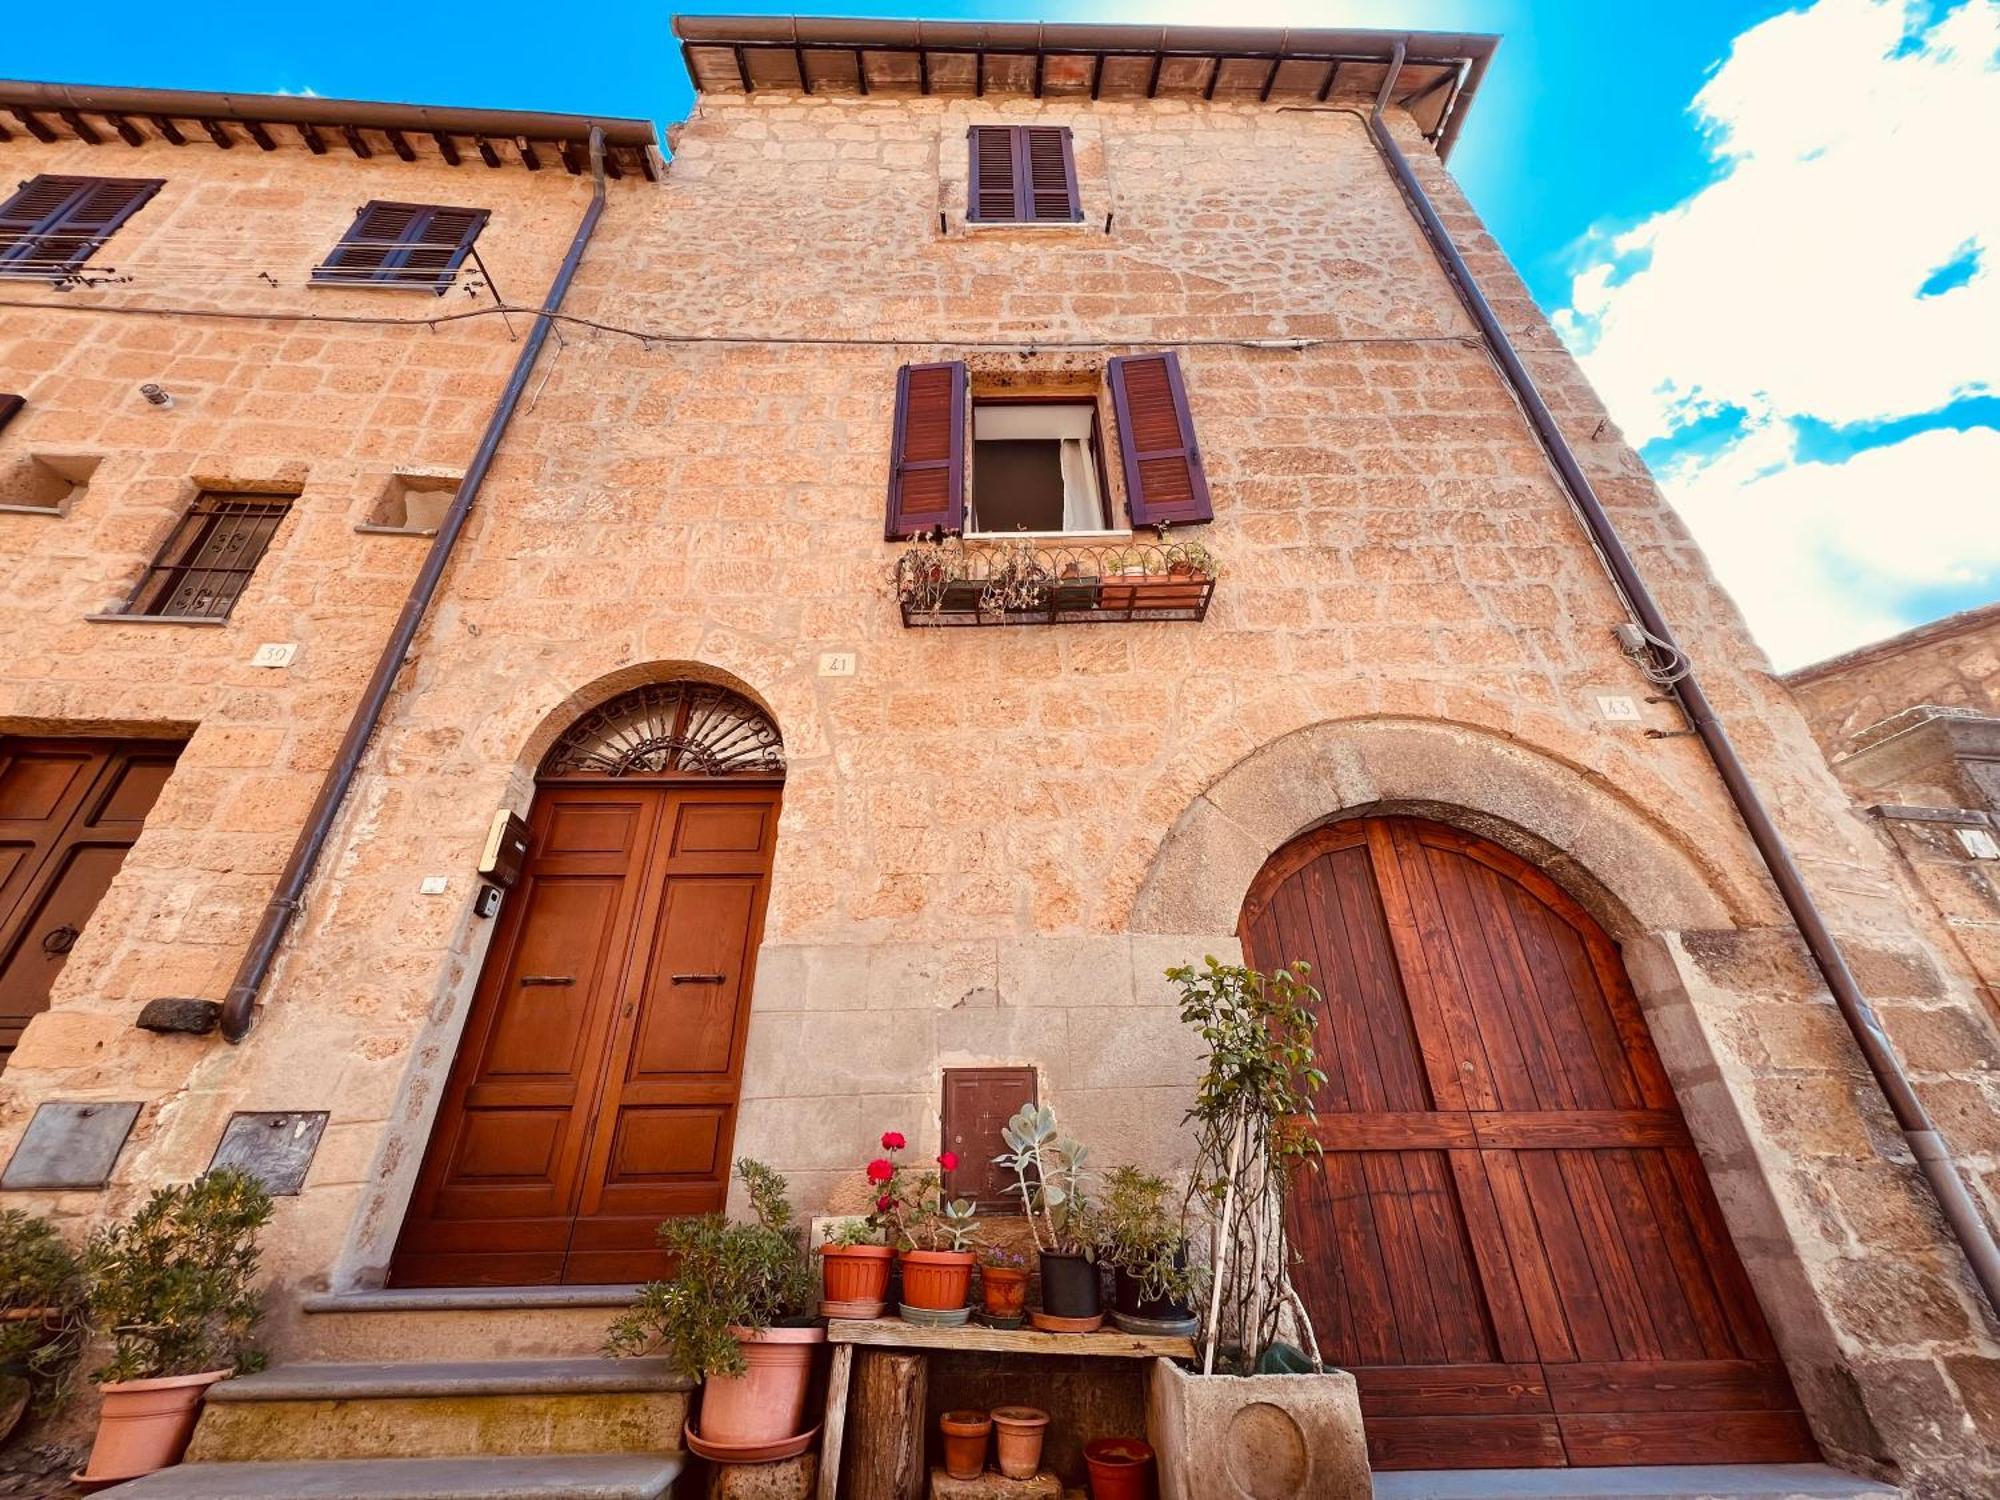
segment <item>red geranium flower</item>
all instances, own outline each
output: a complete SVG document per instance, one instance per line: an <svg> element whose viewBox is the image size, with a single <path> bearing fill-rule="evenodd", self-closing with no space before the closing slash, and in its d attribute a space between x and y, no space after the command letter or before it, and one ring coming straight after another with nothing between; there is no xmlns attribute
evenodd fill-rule
<svg viewBox="0 0 2000 1500"><path fill-rule="evenodd" d="M886 1214L892 1209L894 1200L886 1195L877 1200L876 1207L878 1212Z"/></svg>
<svg viewBox="0 0 2000 1500"><path fill-rule="evenodd" d="M948 1172L956 1170L959 1160L957 1154L948 1150L939 1155L937 1159L942 1169Z"/></svg>
<svg viewBox="0 0 2000 1500"><path fill-rule="evenodd" d="M894 1172L893 1164L886 1159L879 1158L867 1164L867 1179L874 1183L883 1183L889 1181Z"/></svg>
<svg viewBox="0 0 2000 1500"><path fill-rule="evenodd" d="M890 1131L885 1133L881 1138L881 1145L884 1150L893 1151L904 1149L906 1145L905 1137L899 1132Z"/></svg>

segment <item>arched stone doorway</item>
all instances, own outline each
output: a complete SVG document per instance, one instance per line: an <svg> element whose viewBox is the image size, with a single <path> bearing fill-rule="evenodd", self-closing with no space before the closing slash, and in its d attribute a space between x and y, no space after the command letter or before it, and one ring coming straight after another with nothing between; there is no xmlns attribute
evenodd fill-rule
<svg viewBox="0 0 2000 1500"><path fill-rule="evenodd" d="M721 1209L726 1194L754 966L765 911L784 772L781 736L763 709L718 684L675 682L637 687L586 714L550 748L538 771L526 871L506 901L481 974L390 1271L392 1286L594 1284L643 1280L664 1269L653 1238L662 1218Z"/></svg>
<svg viewBox="0 0 2000 1500"><path fill-rule="evenodd" d="M1355 1372L1376 1468L1491 1467L1807 1460L1818 1456L1613 943L1583 908L1520 857L1467 833L1413 817L1364 817L1320 828L1279 848L1250 886L1239 931L1251 963L1267 969L1303 958L1325 997L1317 1046L1328 1081L1315 1103L1322 1164L1300 1174L1292 1211L1298 1281L1327 1361Z"/></svg>

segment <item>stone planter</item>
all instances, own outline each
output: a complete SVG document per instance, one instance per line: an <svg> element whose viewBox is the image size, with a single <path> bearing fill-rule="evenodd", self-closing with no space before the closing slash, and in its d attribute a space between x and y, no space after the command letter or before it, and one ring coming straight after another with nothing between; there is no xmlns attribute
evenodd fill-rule
<svg viewBox="0 0 2000 1500"><path fill-rule="evenodd" d="M1148 1381L1147 1424L1157 1456L1159 1500L1371 1500L1372 1487L1355 1381L1343 1371L1314 1375L1204 1376L1188 1373L1167 1359L1154 1360Z"/></svg>

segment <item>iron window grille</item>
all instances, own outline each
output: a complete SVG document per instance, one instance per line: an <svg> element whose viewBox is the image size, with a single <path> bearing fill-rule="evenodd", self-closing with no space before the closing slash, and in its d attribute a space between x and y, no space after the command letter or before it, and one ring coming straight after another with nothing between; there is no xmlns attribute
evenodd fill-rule
<svg viewBox="0 0 2000 1500"><path fill-rule="evenodd" d="M373 201L362 207L342 239L311 275L314 284L427 288L441 295L453 284L458 268L473 251L474 242L490 216L487 210L434 205Z"/></svg>
<svg viewBox="0 0 2000 1500"><path fill-rule="evenodd" d="M169 618L226 619L241 596L279 525L288 513L294 497L286 494L220 494L204 491L184 515L134 591L124 610L126 614Z"/></svg>
<svg viewBox="0 0 2000 1500"><path fill-rule="evenodd" d="M163 185L163 180L102 178L44 174L21 182L17 191L0 206L0 278L67 280Z"/></svg>

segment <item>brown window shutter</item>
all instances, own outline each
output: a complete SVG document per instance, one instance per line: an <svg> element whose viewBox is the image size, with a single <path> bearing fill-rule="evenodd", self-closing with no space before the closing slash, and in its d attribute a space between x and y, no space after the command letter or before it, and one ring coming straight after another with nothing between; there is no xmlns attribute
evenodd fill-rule
<svg viewBox="0 0 2000 1500"><path fill-rule="evenodd" d="M1013 1174L998 1167L992 1159L1007 1149L1000 1131L1023 1104L1037 1103L1037 1075L1033 1066L945 1069L942 1108L942 1148L957 1155L957 1169L942 1175L947 1196L968 1198L981 1210L1019 1210L1021 1206Z"/></svg>
<svg viewBox="0 0 2000 1500"><path fill-rule="evenodd" d="M1020 217L1038 222L1075 222L1081 219L1070 128L1066 127L1021 127L1020 133L1023 162L1024 211Z"/></svg>
<svg viewBox="0 0 2000 1500"><path fill-rule="evenodd" d="M379 272L399 251L424 212L424 206L377 201L364 206L332 252L314 272L314 280L341 283L364 283L376 280Z"/></svg>
<svg viewBox="0 0 2000 1500"><path fill-rule="evenodd" d="M1171 351L1113 358L1109 363L1108 374L1118 429L1130 517L1134 526L1199 523L1213 520L1212 506L1177 357Z"/></svg>
<svg viewBox="0 0 2000 1500"><path fill-rule="evenodd" d="M0 394L0 432L4 430L25 405L25 398L18 394Z"/></svg>
<svg viewBox="0 0 2000 1500"><path fill-rule="evenodd" d="M441 294L451 285L453 271L463 262L488 218L488 210L377 201L364 206L339 244L314 272L314 280L326 283L356 283L432 287Z"/></svg>
<svg viewBox="0 0 2000 1500"><path fill-rule="evenodd" d="M968 216L974 222L1008 222L1019 218L1015 156L1016 128L1001 126L974 126L969 129L970 152L970 194Z"/></svg>
<svg viewBox="0 0 2000 1500"><path fill-rule="evenodd" d="M968 376L964 362L902 366L898 375L885 534L888 540L906 539L937 528L956 534L964 525Z"/></svg>

